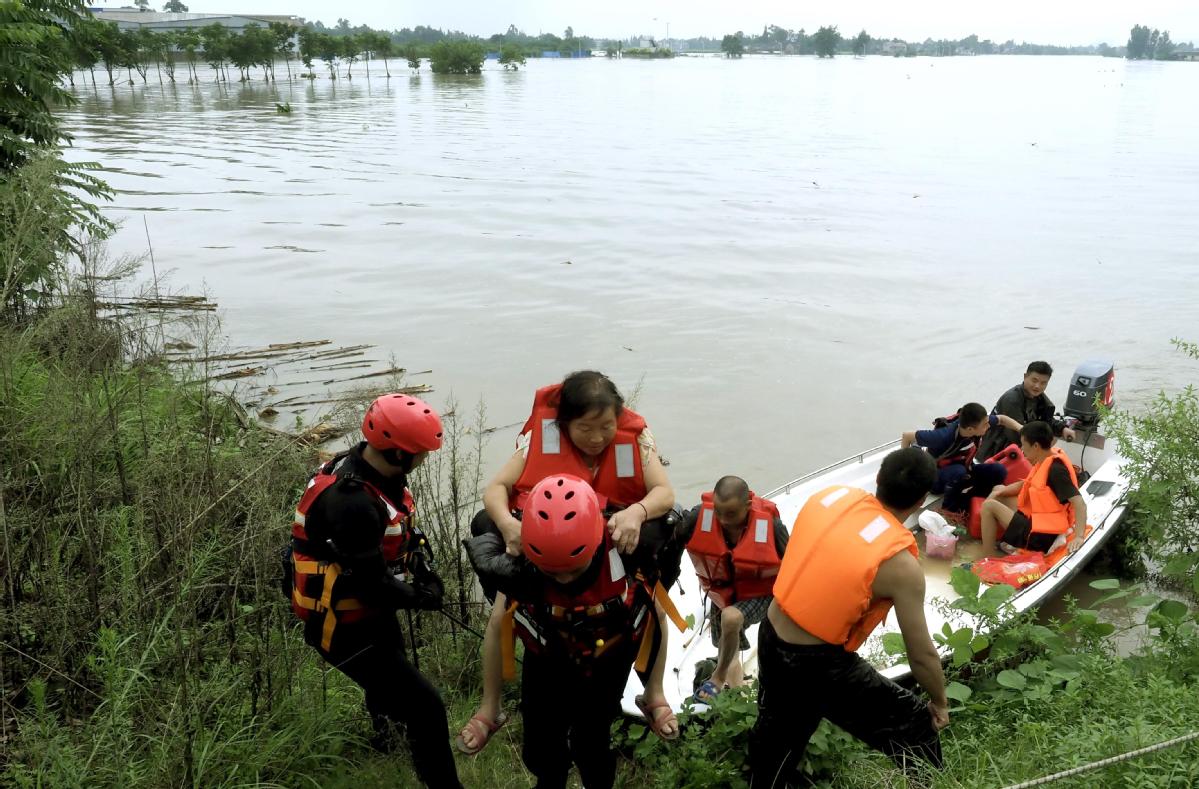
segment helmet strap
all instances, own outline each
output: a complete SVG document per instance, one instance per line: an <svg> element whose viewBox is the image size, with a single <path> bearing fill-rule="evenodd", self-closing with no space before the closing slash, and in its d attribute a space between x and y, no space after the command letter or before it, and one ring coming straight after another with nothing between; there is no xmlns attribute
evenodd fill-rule
<svg viewBox="0 0 1199 789"><path fill-rule="evenodd" d="M390 465L401 468L405 475L412 470L412 465L415 455L405 451L392 448L380 452L384 460Z"/></svg>

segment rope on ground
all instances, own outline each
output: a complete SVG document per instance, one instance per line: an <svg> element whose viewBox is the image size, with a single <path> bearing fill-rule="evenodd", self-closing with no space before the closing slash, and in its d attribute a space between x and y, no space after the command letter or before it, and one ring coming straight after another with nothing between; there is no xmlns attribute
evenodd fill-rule
<svg viewBox="0 0 1199 789"><path fill-rule="evenodd" d="M1045 784L1065 778L1070 777L1134 758L1170 747L1199 739L1199 731L1191 733L1149 746L1039 778L1004 787L1007 789L1024 789Z"/></svg>

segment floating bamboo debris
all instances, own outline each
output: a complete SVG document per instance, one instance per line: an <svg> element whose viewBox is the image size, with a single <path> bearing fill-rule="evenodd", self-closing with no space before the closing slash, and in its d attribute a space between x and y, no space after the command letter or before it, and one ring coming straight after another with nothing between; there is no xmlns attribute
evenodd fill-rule
<svg viewBox="0 0 1199 789"><path fill-rule="evenodd" d="M293 351L333 344L331 340L315 341L268 345L264 348L243 350L233 352L196 357L174 357L169 361L185 363L204 363L224 361L247 361L260 359L285 357ZM301 355L300 360L308 358L318 358L320 353L309 355ZM355 350L359 347L371 347L369 346L354 346L349 349ZM339 351L348 349L333 349Z"/></svg>
<svg viewBox="0 0 1199 789"><path fill-rule="evenodd" d="M159 297L133 297L123 300L97 302L96 306L102 309L135 311L139 310L152 311L215 311L218 305L202 296L163 296Z"/></svg>
<svg viewBox="0 0 1199 789"><path fill-rule="evenodd" d="M264 371L264 367L244 367L210 377L209 380L226 380L249 377L262 374Z"/></svg>
<svg viewBox="0 0 1199 789"><path fill-rule="evenodd" d="M300 400L301 395L272 403L268 407L277 409L281 407L293 408L300 406L323 405L360 401L364 396L360 393L350 395L323 399L305 400ZM433 391L431 386L422 384L414 386L403 387L393 390L387 390L407 394L423 394Z"/></svg>

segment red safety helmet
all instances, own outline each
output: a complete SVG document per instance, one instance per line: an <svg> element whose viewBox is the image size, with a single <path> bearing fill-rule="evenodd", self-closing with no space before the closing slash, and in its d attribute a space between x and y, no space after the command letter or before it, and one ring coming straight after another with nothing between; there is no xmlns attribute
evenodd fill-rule
<svg viewBox="0 0 1199 789"><path fill-rule="evenodd" d="M546 477L534 486L526 503L522 519L521 541L527 558L543 571L550 573L570 572L586 566L591 560L602 539L604 526L603 519L596 494L588 483L574 475L560 474Z"/></svg>
<svg viewBox="0 0 1199 789"><path fill-rule="evenodd" d="M376 399L367 410L363 421L362 432L368 444L379 451L398 450L412 454L436 450L442 446L443 425L436 411L419 398L399 393L384 395Z"/></svg>

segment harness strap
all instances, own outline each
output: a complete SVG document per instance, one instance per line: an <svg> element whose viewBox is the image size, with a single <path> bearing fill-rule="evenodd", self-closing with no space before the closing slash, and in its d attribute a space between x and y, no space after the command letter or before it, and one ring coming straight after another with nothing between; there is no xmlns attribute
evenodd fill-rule
<svg viewBox="0 0 1199 789"><path fill-rule="evenodd" d="M513 600L505 610L501 622L501 649L503 676L504 681L511 681L515 679L515 633L514 629L515 613L518 603Z"/></svg>
<svg viewBox="0 0 1199 789"><path fill-rule="evenodd" d="M641 637L641 644L634 665L635 670L640 673L646 672L648 668L650 655L652 651L656 633L657 619L656 615L649 615L647 619L646 627Z"/></svg>
<svg viewBox="0 0 1199 789"><path fill-rule="evenodd" d="M658 579L652 591L652 600L659 605L667 616L678 629L681 632L685 632L687 628L687 624L685 620L681 615L673 601L670 597L668 592L662 584Z"/></svg>
<svg viewBox="0 0 1199 789"><path fill-rule="evenodd" d="M331 647L331 641L337 622L336 611L349 611L360 610L364 607L358 600L351 598L333 602L332 597L333 588L340 573L340 565L308 560L296 560L292 558L296 574L322 575L322 592L319 599L303 595L297 586L293 586L292 601L301 608L323 614L321 647L327 652Z"/></svg>

